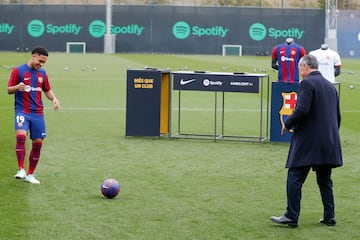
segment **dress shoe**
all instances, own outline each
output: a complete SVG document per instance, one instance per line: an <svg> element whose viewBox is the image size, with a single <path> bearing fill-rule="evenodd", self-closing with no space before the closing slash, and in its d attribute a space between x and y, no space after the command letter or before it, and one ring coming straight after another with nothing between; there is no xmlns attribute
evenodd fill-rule
<svg viewBox="0 0 360 240"><path fill-rule="evenodd" d="M335 218L332 218L327 220L321 219L320 219L319 223L324 224L328 226L334 226L336 225L336 221Z"/></svg>
<svg viewBox="0 0 360 240"><path fill-rule="evenodd" d="M298 225L297 221L295 221L284 216L277 217L273 216L269 218L271 219L270 220L274 222L275 223L282 225L288 225L290 227L294 227L294 228L298 226Z"/></svg>

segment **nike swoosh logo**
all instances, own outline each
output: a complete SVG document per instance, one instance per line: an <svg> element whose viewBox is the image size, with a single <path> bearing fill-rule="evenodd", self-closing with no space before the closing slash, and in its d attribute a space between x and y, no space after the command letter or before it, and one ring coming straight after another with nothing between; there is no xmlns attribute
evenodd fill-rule
<svg viewBox="0 0 360 240"><path fill-rule="evenodd" d="M24 78L25 81L28 80L32 79L30 77L28 78Z"/></svg>
<svg viewBox="0 0 360 240"><path fill-rule="evenodd" d="M102 188L106 189L110 188L106 186L107 185L102 185Z"/></svg>
<svg viewBox="0 0 360 240"><path fill-rule="evenodd" d="M190 83L196 81L196 79L191 79L187 80L181 79L180 81L180 85L185 85Z"/></svg>

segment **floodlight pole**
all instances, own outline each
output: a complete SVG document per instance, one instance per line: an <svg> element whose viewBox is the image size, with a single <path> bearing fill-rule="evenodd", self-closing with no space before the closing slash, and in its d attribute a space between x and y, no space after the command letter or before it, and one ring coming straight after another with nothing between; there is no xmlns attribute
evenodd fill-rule
<svg viewBox="0 0 360 240"><path fill-rule="evenodd" d="M332 50L337 51L337 16L338 12L337 5L337 0L326 0L325 15L325 43L328 44L329 48L334 49Z"/></svg>
<svg viewBox="0 0 360 240"><path fill-rule="evenodd" d="M107 0L106 11L106 33L104 37L104 53L115 53L115 34L111 34L112 16L112 0Z"/></svg>

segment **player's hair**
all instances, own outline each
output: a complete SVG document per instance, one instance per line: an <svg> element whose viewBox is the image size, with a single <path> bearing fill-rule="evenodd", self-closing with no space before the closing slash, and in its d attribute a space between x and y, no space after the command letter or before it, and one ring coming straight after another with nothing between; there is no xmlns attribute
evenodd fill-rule
<svg viewBox="0 0 360 240"><path fill-rule="evenodd" d="M42 46L38 46L36 47L32 50L32 54L37 54L47 56L49 55L48 51L43 47Z"/></svg>
<svg viewBox="0 0 360 240"><path fill-rule="evenodd" d="M306 65L311 69L318 69L318 62L316 58L312 55L306 55L302 57L299 62L299 66L300 64L304 64Z"/></svg>

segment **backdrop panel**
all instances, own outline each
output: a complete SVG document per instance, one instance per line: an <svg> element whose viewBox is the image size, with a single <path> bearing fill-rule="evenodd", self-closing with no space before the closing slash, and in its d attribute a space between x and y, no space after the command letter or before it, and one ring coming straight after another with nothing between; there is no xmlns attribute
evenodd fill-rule
<svg viewBox="0 0 360 240"><path fill-rule="evenodd" d="M288 37L294 38L296 42L302 45L308 50L318 48L324 40L324 30L325 18L323 10L246 8L236 7L193 7L171 6L136 6L114 5L111 30L116 40L116 52L147 52L197 54L221 54L222 44L242 44L244 55L269 54L274 45L284 41ZM50 51L65 51L66 42L86 42L88 52L104 52L104 35L106 31L106 5L1 5L0 12L0 50L15 50L19 48L30 48L39 44L45 45Z"/></svg>

